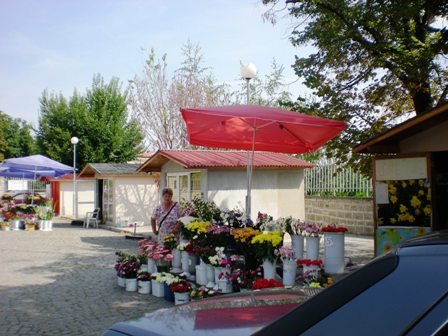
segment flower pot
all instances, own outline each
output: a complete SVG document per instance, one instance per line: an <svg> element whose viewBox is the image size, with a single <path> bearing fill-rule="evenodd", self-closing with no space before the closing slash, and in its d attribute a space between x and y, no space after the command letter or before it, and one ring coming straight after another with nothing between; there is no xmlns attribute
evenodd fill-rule
<svg viewBox="0 0 448 336"><path fill-rule="evenodd" d="M25 224L26 230L29 231L35 231L36 226L34 225L36 224L33 223L29 224Z"/></svg>
<svg viewBox="0 0 448 336"><path fill-rule="evenodd" d="M274 262L274 263L266 259L264 259L262 265L263 269L264 279L275 279L276 271L276 262Z"/></svg>
<svg viewBox="0 0 448 336"><path fill-rule="evenodd" d="M130 291L132 292L137 291L137 279L135 278L126 278L125 283L125 287L126 291Z"/></svg>
<svg viewBox="0 0 448 336"><path fill-rule="evenodd" d="M165 283L164 284L164 296L165 300L169 301L170 302L174 302L174 294L169 287L169 285Z"/></svg>
<svg viewBox="0 0 448 336"><path fill-rule="evenodd" d="M218 289L223 293L231 293L233 290L232 282L231 282L226 279L219 279L217 283L218 283Z"/></svg>
<svg viewBox="0 0 448 336"><path fill-rule="evenodd" d="M125 287L125 278L117 276L117 282L118 286L123 287Z"/></svg>
<svg viewBox="0 0 448 336"><path fill-rule="evenodd" d="M319 245L320 237L316 237L308 236L306 238L306 253L307 259L314 260L318 260L319 258Z"/></svg>
<svg viewBox="0 0 448 336"><path fill-rule="evenodd" d="M227 269L224 267L216 267L215 265L214 270L214 281L216 285L220 279L219 278L219 274L224 273L225 273L229 274L228 269Z"/></svg>
<svg viewBox="0 0 448 336"><path fill-rule="evenodd" d="M200 264L195 267L196 269L196 283L199 285L206 285L208 281L207 274L207 266L201 259L200 262Z"/></svg>
<svg viewBox="0 0 448 336"><path fill-rule="evenodd" d="M143 294L150 294L151 290L151 281L138 281L138 293Z"/></svg>
<svg viewBox="0 0 448 336"><path fill-rule="evenodd" d="M177 305L189 302L190 300L190 293L188 292L175 292L174 295L174 301L175 305Z"/></svg>
<svg viewBox="0 0 448 336"><path fill-rule="evenodd" d="M181 251L177 249L174 249L172 252L173 255L172 266L171 272L178 273L182 272L182 270L181 265L182 267Z"/></svg>
<svg viewBox="0 0 448 336"><path fill-rule="evenodd" d="M52 220L39 220L39 230L44 231L52 231L52 224L53 224Z"/></svg>
<svg viewBox="0 0 448 336"><path fill-rule="evenodd" d="M296 264L295 260L284 260L283 263L283 282L284 286L292 286L295 284L296 274Z"/></svg>
<svg viewBox="0 0 448 336"><path fill-rule="evenodd" d="M304 245L304 237L301 235L291 235L291 245L294 252L294 258L297 259L303 259Z"/></svg>
<svg viewBox="0 0 448 336"><path fill-rule="evenodd" d="M152 279L151 282L152 295L156 297L164 297L164 284L159 282L154 279Z"/></svg>
<svg viewBox="0 0 448 336"><path fill-rule="evenodd" d="M148 269L147 271L152 274L152 273L156 273L157 271L156 263L155 263L154 259L150 258L148 258L148 263L147 267Z"/></svg>
<svg viewBox="0 0 448 336"><path fill-rule="evenodd" d="M18 231L21 230L21 221L19 220L9 220L10 225L10 229L14 231Z"/></svg>
<svg viewBox="0 0 448 336"><path fill-rule="evenodd" d="M344 244L345 234L340 232L324 232L324 269L326 273L333 274L339 274L344 273L345 265L345 257Z"/></svg>
<svg viewBox="0 0 448 336"><path fill-rule="evenodd" d="M188 273L194 273L195 271L195 267L197 263L197 256L193 254L191 254L185 251L182 251L181 255L181 259L182 271Z"/></svg>

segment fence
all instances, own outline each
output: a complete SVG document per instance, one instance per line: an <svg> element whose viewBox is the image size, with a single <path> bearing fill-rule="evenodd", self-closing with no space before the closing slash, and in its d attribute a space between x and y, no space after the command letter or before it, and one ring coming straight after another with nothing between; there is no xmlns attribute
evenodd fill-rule
<svg viewBox="0 0 448 336"><path fill-rule="evenodd" d="M340 196L371 197L372 193L372 180L369 178L359 173L354 171L350 168L341 168L333 164L331 165L326 165L316 166L314 169L305 169L305 184L306 194L312 196Z"/></svg>
<svg viewBox="0 0 448 336"><path fill-rule="evenodd" d="M22 192L35 192L45 194L46 190L46 183L38 180L34 180L17 178L4 178L4 186L3 191L10 194Z"/></svg>

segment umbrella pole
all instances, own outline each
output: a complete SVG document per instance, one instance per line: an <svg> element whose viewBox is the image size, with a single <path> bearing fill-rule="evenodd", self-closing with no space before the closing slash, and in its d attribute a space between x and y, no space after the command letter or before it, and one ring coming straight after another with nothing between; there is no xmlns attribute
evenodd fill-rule
<svg viewBox="0 0 448 336"><path fill-rule="evenodd" d="M247 186L246 207L246 216L247 218L251 218L251 194L252 184L253 166L254 156L255 144L255 140L256 128L253 128L252 150L248 151L247 172L247 182L248 180Z"/></svg>

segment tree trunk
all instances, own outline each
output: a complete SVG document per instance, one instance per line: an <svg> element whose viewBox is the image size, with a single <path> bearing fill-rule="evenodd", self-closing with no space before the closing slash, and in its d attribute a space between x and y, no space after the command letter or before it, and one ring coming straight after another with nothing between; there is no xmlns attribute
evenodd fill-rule
<svg viewBox="0 0 448 336"><path fill-rule="evenodd" d="M412 90L411 92L411 96L413 101L414 108L417 115L420 115L432 109L432 98L429 83L419 83L418 87L416 90Z"/></svg>

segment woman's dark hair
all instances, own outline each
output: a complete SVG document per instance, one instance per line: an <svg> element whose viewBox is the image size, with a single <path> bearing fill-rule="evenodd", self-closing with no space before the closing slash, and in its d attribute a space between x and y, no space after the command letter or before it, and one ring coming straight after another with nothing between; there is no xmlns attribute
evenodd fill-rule
<svg viewBox="0 0 448 336"><path fill-rule="evenodd" d="M170 188L164 188L162 191L162 196L166 195L164 194L170 194L168 195L173 196L173 190Z"/></svg>

